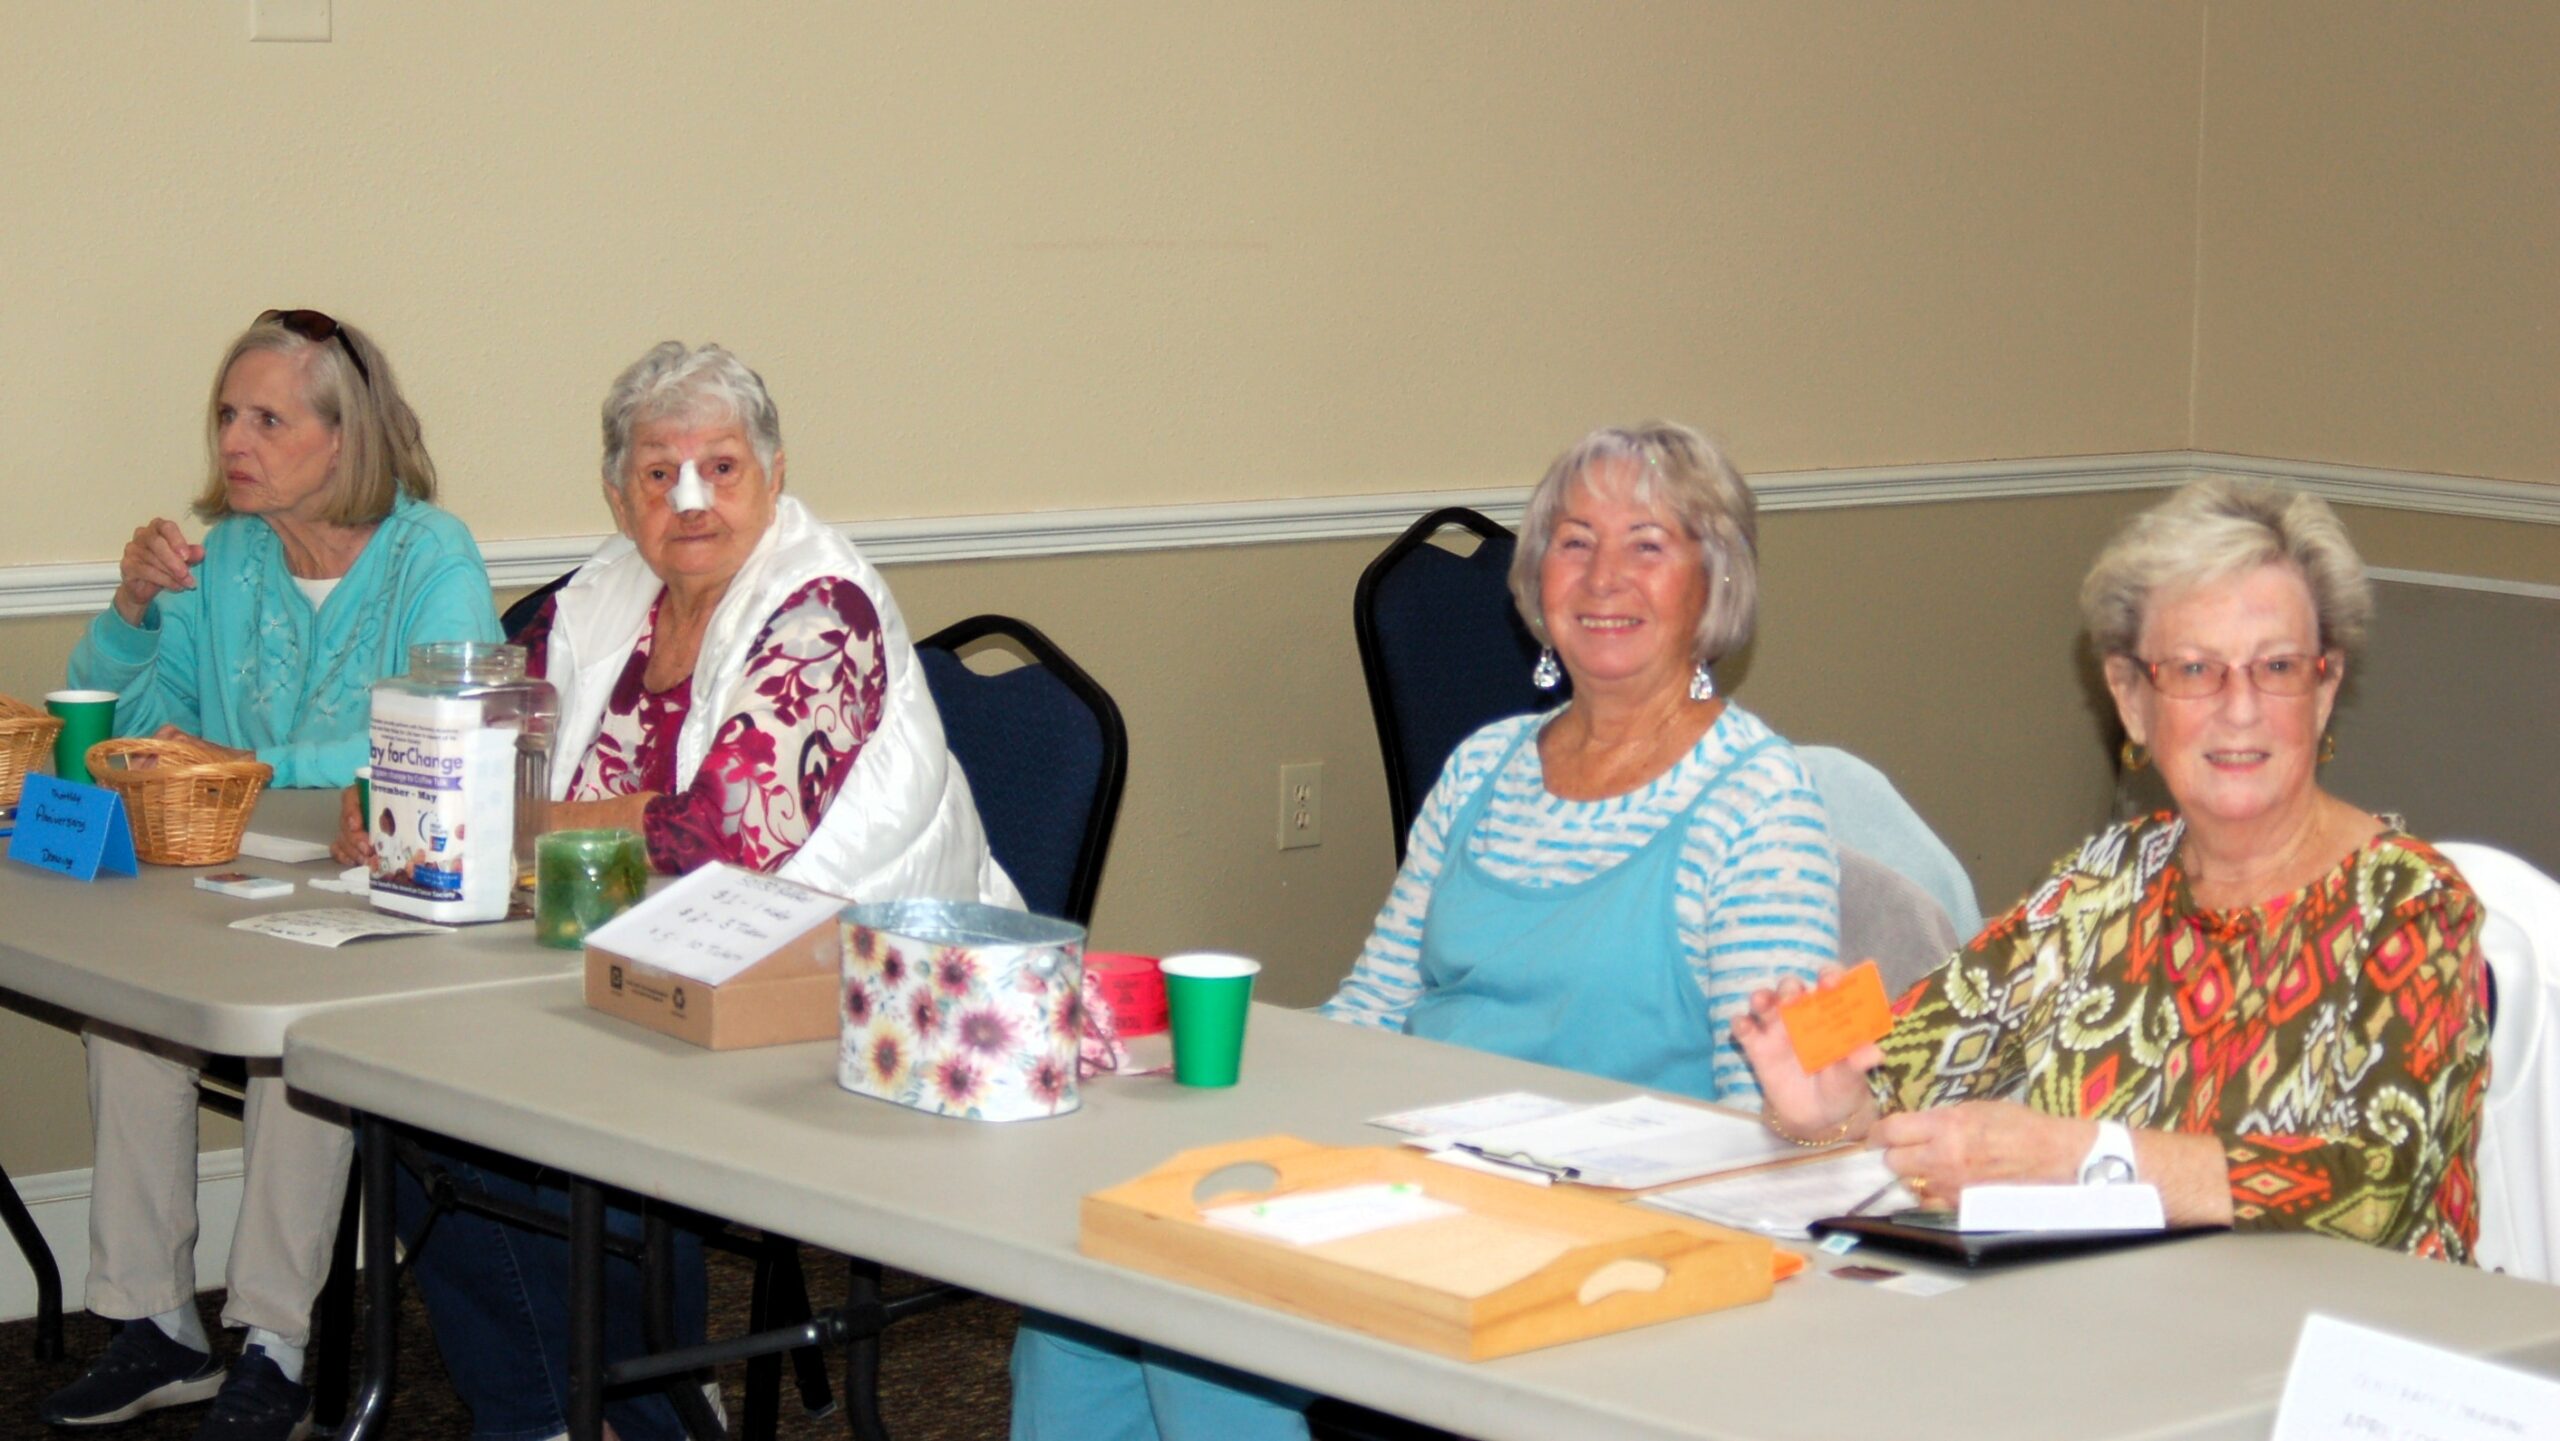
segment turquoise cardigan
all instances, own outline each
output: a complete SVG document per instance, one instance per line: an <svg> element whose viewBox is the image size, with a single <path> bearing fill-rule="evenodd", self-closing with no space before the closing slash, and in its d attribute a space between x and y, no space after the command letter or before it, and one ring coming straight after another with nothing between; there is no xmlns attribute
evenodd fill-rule
<svg viewBox="0 0 2560 1441"><path fill-rule="evenodd" d="M249 749L275 769L275 786L343 787L369 756L369 688L377 679L406 672L410 645L438 641L496 641L500 634L484 563L468 529L450 514L402 495L317 613L293 582L276 532L256 517L233 516L210 528L194 590L163 592L150 603L139 626L127 624L112 606L95 618L69 660L72 687L117 691L116 735L149 735L165 723L223 745Z"/></svg>

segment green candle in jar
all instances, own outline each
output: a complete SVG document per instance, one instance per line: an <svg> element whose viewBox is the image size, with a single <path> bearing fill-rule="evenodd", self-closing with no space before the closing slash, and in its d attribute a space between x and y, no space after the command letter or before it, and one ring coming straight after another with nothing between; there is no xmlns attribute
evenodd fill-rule
<svg viewBox="0 0 2560 1441"><path fill-rule="evenodd" d="M543 835L537 840L535 939L546 947L580 949L588 933L635 906L645 894L649 873L645 843L639 833L626 829L557 831Z"/></svg>

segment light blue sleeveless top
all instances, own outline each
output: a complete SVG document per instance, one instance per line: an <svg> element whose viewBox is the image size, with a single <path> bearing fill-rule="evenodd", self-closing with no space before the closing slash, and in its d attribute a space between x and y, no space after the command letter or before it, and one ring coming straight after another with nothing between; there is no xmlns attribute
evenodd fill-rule
<svg viewBox="0 0 2560 1441"><path fill-rule="evenodd" d="M1692 823L1690 815L1665 825L1651 841L1610 868L1577 883L1532 887L1487 874L1469 844L1496 789L1495 778L1537 731L1528 728L1468 802L1450 830L1450 859L1434 888L1419 950L1422 995L1408 1015L1411 1034L1710 1100L1717 1098L1713 1050L1717 1040L1707 1004L1681 946L1673 902L1680 851ZM1691 811L1719 788L1713 778L1700 787ZM1730 759L1737 766L1761 748L1755 745Z"/></svg>

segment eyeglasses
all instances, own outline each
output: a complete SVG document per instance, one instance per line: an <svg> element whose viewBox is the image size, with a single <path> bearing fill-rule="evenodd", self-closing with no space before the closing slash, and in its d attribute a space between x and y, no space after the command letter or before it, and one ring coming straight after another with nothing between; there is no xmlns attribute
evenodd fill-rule
<svg viewBox="0 0 2560 1441"><path fill-rule="evenodd" d="M334 339L352 363L359 377L370 387L372 383L369 370L359 352L347 338L341 324L326 313L309 309L268 309L258 317L258 324L274 324L315 344L325 344Z"/></svg>
<svg viewBox="0 0 2560 1441"><path fill-rule="evenodd" d="M2157 660L2129 657L2162 695L2178 699L2200 699L2221 693L2233 671L2245 672L2259 694L2294 698L2314 691L2331 673L2333 659L2327 654L2315 656L2287 652L2240 664L2205 659Z"/></svg>

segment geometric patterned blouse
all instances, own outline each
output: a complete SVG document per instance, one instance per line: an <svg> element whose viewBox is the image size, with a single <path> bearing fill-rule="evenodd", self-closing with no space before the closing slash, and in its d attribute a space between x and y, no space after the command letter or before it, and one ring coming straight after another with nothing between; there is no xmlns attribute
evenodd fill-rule
<svg viewBox="0 0 2560 1441"><path fill-rule="evenodd" d="M1870 1087L1886 1112L1980 1099L2014 1099L2042 1113L2222 1137L2236 1228L2313 1232L2467 1264L2478 1227L2475 1139L2488 1077L2485 968L2477 943L2482 911L2458 870L2393 825L2304 890L2252 908L2216 913L2195 906L2177 854L2184 824L2165 812L2093 836L2037 890L1904 996Z"/></svg>

